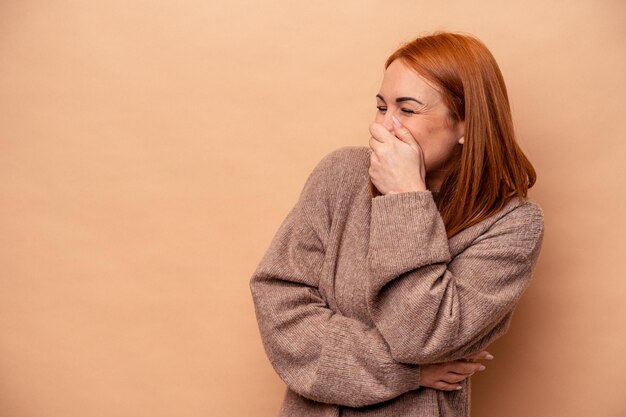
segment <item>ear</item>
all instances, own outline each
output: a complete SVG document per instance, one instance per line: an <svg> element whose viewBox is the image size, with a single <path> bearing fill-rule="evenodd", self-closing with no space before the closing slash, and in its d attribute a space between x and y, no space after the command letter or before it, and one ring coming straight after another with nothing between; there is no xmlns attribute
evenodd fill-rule
<svg viewBox="0 0 626 417"><path fill-rule="evenodd" d="M463 144L464 142L465 129L465 125L464 120L457 122L457 139L459 144Z"/></svg>

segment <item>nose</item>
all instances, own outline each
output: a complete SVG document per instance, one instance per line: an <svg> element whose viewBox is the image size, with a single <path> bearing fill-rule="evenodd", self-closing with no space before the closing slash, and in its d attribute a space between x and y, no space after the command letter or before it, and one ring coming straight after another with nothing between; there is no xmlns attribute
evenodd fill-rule
<svg viewBox="0 0 626 417"><path fill-rule="evenodd" d="M390 110L388 109L383 116L382 124L387 130L391 132L393 129L393 125L392 116L394 113Z"/></svg>

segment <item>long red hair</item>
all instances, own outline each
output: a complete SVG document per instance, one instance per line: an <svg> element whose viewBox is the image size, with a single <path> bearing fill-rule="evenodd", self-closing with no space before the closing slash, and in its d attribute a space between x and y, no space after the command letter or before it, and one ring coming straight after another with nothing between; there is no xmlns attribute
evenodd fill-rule
<svg viewBox="0 0 626 417"><path fill-rule="evenodd" d="M507 91L501 72L492 54L482 42L470 35L438 31L426 36L421 36L404 44L389 56L385 63L385 69L396 59L402 59L404 64L438 86L444 102L449 111L449 122L465 120L464 144L458 146L452 157L456 160L439 189L438 207L446 227L448 238L494 214L512 198L526 199L528 190L536 181L536 173L532 165L516 142ZM369 180L372 196L382 195Z"/></svg>

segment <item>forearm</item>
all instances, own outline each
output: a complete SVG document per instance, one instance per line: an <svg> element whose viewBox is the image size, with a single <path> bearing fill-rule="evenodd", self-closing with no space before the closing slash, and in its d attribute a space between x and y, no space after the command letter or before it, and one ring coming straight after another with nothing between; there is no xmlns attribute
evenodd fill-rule
<svg viewBox="0 0 626 417"><path fill-rule="evenodd" d="M374 323L390 346L393 357L400 362L425 364L453 360L478 351L506 331L514 307L530 280L543 236L543 215L531 206L525 206L510 213L505 222L495 225L452 260L443 222L429 192L390 194L372 200L370 247L368 262L367 298Z"/></svg>
<svg viewBox="0 0 626 417"><path fill-rule="evenodd" d="M353 407L359 407L374 404L391 399L419 387L420 369L418 365L403 364L393 360L388 346L377 329L331 311L315 289L264 279L261 270L250 283L261 335L268 358L283 381L294 391L316 401Z"/></svg>

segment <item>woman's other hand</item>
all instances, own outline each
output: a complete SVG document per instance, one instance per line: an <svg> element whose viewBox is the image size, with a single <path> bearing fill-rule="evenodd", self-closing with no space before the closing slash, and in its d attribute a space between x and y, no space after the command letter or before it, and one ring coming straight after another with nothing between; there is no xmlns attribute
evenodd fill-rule
<svg viewBox="0 0 626 417"><path fill-rule="evenodd" d="M456 387L461 387L458 383L477 372L487 368L476 360L490 360L494 357L486 351L482 351L478 353L459 360L433 364L421 365L421 381L420 385L434 389L450 391L460 389Z"/></svg>

